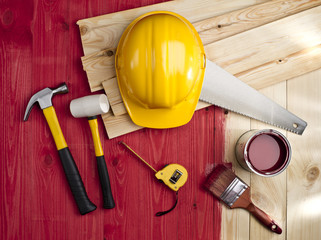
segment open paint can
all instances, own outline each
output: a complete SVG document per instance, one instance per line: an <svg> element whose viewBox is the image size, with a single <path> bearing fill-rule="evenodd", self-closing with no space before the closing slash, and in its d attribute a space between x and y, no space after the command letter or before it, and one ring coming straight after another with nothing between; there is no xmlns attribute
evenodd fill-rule
<svg viewBox="0 0 321 240"><path fill-rule="evenodd" d="M236 144L235 150L236 154L236 158L240 165L245 169L249 171L265 177L271 177L279 174L284 171L287 167L290 161L291 157L291 148L290 144L284 135L277 131L272 129L265 129L263 130L251 130L243 134L238 140Z"/></svg>

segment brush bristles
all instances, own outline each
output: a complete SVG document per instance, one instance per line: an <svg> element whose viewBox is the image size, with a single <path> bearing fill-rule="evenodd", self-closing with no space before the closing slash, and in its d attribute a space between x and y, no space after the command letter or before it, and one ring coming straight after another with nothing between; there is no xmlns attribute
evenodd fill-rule
<svg viewBox="0 0 321 240"><path fill-rule="evenodd" d="M225 190L231 183L236 177L236 176L233 171L229 169L225 166L220 164L221 165L216 166L208 178L204 185L213 195L220 199L220 198L222 194Z"/></svg>

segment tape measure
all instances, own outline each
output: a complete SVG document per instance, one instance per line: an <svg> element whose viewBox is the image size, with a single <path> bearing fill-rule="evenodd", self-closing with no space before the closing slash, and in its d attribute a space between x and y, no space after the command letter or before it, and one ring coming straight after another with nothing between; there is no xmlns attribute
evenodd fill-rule
<svg viewBox="0 0 321 240"><path fill-rule="evenodd" d="M156 170L149 164L124 142L119 142L122 144L134 154L141 160L151 169L155 172L155 177L166 185L172 190L174 191L178 191L180 187L181 187L186 183L188 176L187 170L182 166L178 164L169 164L167 165L162 169L158 171Z"/></svg>
<svg viewBox="0 0 321 240"><path fill-rule="evenodd" d="M156 213L156 216L160 216L165 214L169 212L175 208L178 200L178 191L186 182L188 177L188 173L186 169L182 166L178 164L169 164L167 165L162 169L158 171L156 170L125 143L123 141L119 142L126 147L129 150L143 162L151 169L155 172L155 177L162 182L172 190L176 192L176 201L173 207L167 211L161 212Z"/></svg>

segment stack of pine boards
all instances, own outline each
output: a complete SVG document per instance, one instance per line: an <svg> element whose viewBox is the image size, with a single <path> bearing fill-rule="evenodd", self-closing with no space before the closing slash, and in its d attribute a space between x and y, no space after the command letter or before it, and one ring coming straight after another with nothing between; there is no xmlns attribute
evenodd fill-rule
<svg viewBox="0 0 321 240"><path fill-rule="evenodd" d="M292 146L292 159L287 171L273 178L264 178L244 171L235 160L234 149L236 141L241 134L250 129L272 128L271 126L234 113L225 114L225 149L224 162L231 162L236 174L252 187L252 200L277 221L283 228L282 236L272 233L263 227L245 211L222 208L221 239L250 239L295 240L304 239L317 240L321 234L321 228L319 227L321 210L319 206L321 189L320 174L321 165L320 161L321 107L321 1L252 1L248 0L220 1L195 1L182 0L155 5L78 21L85 55L82 59L91 90L96 91L105 88L114 112L103 116L109 139L140 128L131 123L120 98L113 66L113 60L116 47L122 32L133 19L144 13L155 10L169 10L179 13L193 23L202 38L208 58L239 78L308 122L308 126L303 135L301 136L277 129L287 136ZM199 108L208 105L200 103Z"/></svg>
<svg viewBox="0 0 321 240"><path fill-rule="evenodd" d="M114 56L118 42L124 30L132 20L144 13L156 10L165 10L177 12L185 17L193 24L200 35L205 47L207 58L211 60L229 72L256 89L260 89L289 79L317 69L321 67L321 40L318 33L321 27L321 1L269 1L247 7L243 5L253 4L253 1L234 1L230 5L221 1L196 1L184 0L163 3L126 11L114 13L78 21L84 53L82 60L84 70L86 71L90 88L93 92L104 88L110 102L113 111L103 116L105 127L110 139L142 128L132 123L123 104L118 88L114 67ZM207 104L200 104L197 109L207 106ZM228 11L234 8L239 10Z"/></svg>

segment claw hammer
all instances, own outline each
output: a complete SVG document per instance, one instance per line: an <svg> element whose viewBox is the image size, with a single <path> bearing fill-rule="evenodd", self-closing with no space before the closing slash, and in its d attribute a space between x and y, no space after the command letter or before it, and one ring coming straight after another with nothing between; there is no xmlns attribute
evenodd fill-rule
<svg viewBox="0 0 321 240"><path fill-rule="evenodd" d="M28 103L24 117L24 121L27 121L31 111L35 103L38 103L43 112L48 124L54 139L63 167L69 185L79 210L82 215L90 212L95 210L96 206L90 201L88 197L82 180L78 169L72 156L69 149L64 137L60 126L58 120L55 110L52 104L52 98L57 94L61 94L68 93L67 85L64 83L58 87L54 89L46 88L38 92L32 96Z"/></svg>

